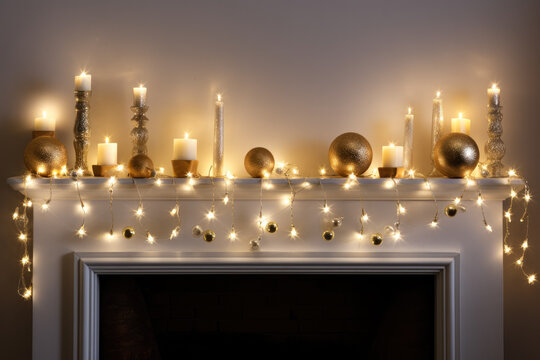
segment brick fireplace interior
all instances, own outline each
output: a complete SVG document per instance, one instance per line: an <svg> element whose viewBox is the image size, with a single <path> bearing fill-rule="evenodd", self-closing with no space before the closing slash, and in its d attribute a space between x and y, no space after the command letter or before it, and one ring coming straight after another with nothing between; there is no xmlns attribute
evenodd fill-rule
<svg viewBox="0 0 540 360"><path fill-rule="evenodd" d="M367 359L433 359L435 351L435 279L434 275L302 274L184 274L178 275L100 275L100 359L172 359L251 358L294 359L326 357L330 359L358 358Z"/></svg>

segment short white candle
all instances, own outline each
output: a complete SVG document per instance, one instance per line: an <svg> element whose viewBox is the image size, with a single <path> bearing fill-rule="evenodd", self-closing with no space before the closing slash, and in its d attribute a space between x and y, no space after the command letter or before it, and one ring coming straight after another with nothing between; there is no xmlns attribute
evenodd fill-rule
<svg viewBox="0 0 540 360"><path fill-rule="evenodd" d="M489 105L492 106L498 106L500 102L500 90L497 85L497 84L493 83L491 88L488 89L488 97Z"/></svg>
<svg viewBox="0 0 540 360"><path fill-rule="evenodd" d="M382 146L382 167L397 167L395 168L403 167L403 146L396 146L392 142L387 146Z"/></svg>
<svg viewBox="0 0 540 360"><path fill-rule="evenodd" d="M78 91L91 91L91 75L83 71L79 76L75 76L75 90Z"/></svg>
<svg viewBox="0 0 540 360"><path fill-rule="evenodd" d="M34 123L34 131L55 131L55 119L47 116L47 112L46 111L42 111L42 117L39 117L35 118Z"/></svg>
<svg viewBox="0 0 540 360"><path fill-rule="evenodd" d="M470 119L464 118L462 113L459 113L458 118L452 118L451 121L451 132L459 132L464 133L468 135L470 134L470 123L471 123Z"/></svg>
<svg viewBox="0 0 540 360"><path fill-rule="evenodd" d="M186 133L184 138L174 138L174 149L173 160L197 160L197 139L189 139L189 135L190 134Z"/></svg>
<svg viewBox="0 0 540 360"><path fill-rule="evenodd" d="M133 102L135 106L144 106L146 103L147 88L141 84L137 87L133 88Z"/></svg>
<svg viewBox="0 0 540 360"><path fill-rule="evenodd" d="M108 166L113 165L117 165L117 143L109 143L109 137L105 137L105 143L99 143L98 146L97 165L106 165Z"/></svg>

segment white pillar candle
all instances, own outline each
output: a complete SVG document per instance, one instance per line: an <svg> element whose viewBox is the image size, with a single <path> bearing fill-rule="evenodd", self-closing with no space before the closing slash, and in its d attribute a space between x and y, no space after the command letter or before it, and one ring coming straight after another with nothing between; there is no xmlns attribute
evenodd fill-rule
<svg viewBox="0 0 540 360"><path fill-rule="evenodd" d="M402 166L407 170L411 169L413 165L412 163L413 147L413 134L414 118L414 114L412 114L412 110L409 106L408 112L405 116L404 139L404 147L403 145L404 151L404 162Z"/></svg>
<svg viewBox="0 0 540 360"><path fill-rule="evenodd" d="M87 74L83 71L79 76L75 76L75 90L78 91L91 91L91 75Z"/></svg>
<svg viewBox="0 0 540 360"><path fill-rule="evenodd" d="M137 87L133 88L133 104L136 106L144 106L146 103L147 88L141 84Z"/></svg>
<svg viewBox="0 0 540 360"><path fill-rule="evenodd" d="M109 166L113 165L117 165L117 143L109 143L109 137L105 137L105 143L98 143L97 165L105 165Z"/></svg>
<svg viewBox="0 0 540 360"><path fill-rule="evenodd" d="M500 90L498 87L496 83L492 84L492 87L487 90L488 94L488 103L490 107L495 107L499 105L500 103Z"/></svg>
<svg viewBox="0 0 540 360"><path fill-rule="evenodd" d="M184 138L174 138L174 143L173 160L197 160L197 139L189 139L189 135L190 134L186 133Z"/></svg>
<svg viewBox="0 0 540 360"><path fill-rule="evenodd" d="M470 134L470 123L471 123L470 119L464 118L462 113L459 113L459 114L458 118L452 118L451 121L451 132L459 132L464 133L468 135Z"/></svg>
<svg viewBox="0 0 540 360"><path fill-rule="evenodd" d="M55 131L55 119L47 116L47 112L43 110L42 115L42 117L39 117L35 118L34 123L34 131Z"/></svg>
<svg viewBox="0 0 540 360"><path fill-rule="evenodd" d="M403 146L396 146L392 142L387 146L382 146L382 167L397 167L395 168L403 167Z"/></svg>

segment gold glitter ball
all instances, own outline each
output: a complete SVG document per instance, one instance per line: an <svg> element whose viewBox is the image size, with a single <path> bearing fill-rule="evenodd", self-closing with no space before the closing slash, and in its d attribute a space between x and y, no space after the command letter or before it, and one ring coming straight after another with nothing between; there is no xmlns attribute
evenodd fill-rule
<svg viewBox="0 0 540 360"><path fill-rule="evenodd" d="M369 167L372 161L373 152L368 140L360 134L351 132L340 135L331 143L328 154L331 167L339 176L348 176L351 174L358 176L362 175Z"/></svg>
<svg viewBox="0 0 540 360"><path fill-rule="evenodd" d="M475 141L469 136L463 133L456 132L445 135L439 140L435 146L433 155L435 168L444 175L451 178L462 178L471 174L475 169L479 160L479 149Z"/></svg>
<svg viewBox="0 0 540 360"><path fill-rule="evenodd" d="M449 217L454 217L457 213L458 210L456 206L452 204L450 204L445 207L445 214Z"/></svg>
<svg viewBox="0 0 540 360"><path fill-rule="evenodd" d="M202 235L204 240L207 242L211 242L215 240L216 235L215 235L214 231L210 230L205 230Z"/></svg>
<svg viewBox="0 0 540 360"><path fill-rule="evenodd" d="M274 158L271 152L265 148L261 147L257 147L250 150L246 155L244 161L244 165L246 170L251 177L257 178L261 178L267 176L271 174L274 168L275 163Z"/></svg>
<svg viewBox="0 0 540 360"><path fill-rule="evenodd" d="M153 163L151 159L146 155L142 154L139 154L134 156L129 160L128 165L128 172L130 177L137 178L147 178L152 177L155 172Z"/></svg>
<svg viewBox="0 0 540 360"><path fill-rule="evenodd" d="M271 221L267 223L265 229L267 232L273 234L277 232L278 231L278 227L277 223Z"/></svg>
<svg viewBox="0 0 540 360"><path fill-rule="evenodd" d="M328 231L324 231L322 235L323 239L327 241L330 241L334 239L334 235L335 235L334 231L330 230L326 230Z"/></svg>
<svg viewBox="0 0 540 360"><path fill-rule="evenodd" d="M54 137L50 136L38 136L28 143L24 152L24 161L25 165L30 172L43 176L51 176L55 172L60 174L62 168L67 165L67 151L63 144Z"/></svg>

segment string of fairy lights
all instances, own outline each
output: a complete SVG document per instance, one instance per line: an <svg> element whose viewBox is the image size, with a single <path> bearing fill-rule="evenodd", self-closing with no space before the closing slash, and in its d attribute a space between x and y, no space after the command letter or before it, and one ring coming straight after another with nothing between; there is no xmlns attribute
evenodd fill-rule
<svg viewBox="0 0 540 360"><path fill-rule="evenodd" d="M528 182L512 168L508 172L508 183L510 188L508 208L504 212L504 224L503 253L508 256L516 255L515 263L530 285L537 281L537 275L526 270L525 261L529 243L529 214L528 207L532 197ZM32 298L32 291L31 232L28 212L34 205L27 192L35 177L27 174L23 180L23 200L13 213L12 218L15 224L18 239L22 245L21 270L17 293L26 300ZM299 172L297 166L279 162L274 170L274 174L285 179L290 193L283 202L288 206L289 218L289 228L288 235L292 240L300 236L295 224L294 209L298 194L310 188L314 185L305 179L301 184L295 186L293 179L298 179ZM260 179L258 216L256 217L257 237L249 242L250 250L260 250L264 233L275 234L278 230L278 224L265 216L263 210L263 192L271 190L274 186L269 173L265 173L264 177ZM81 193L81 181L82 171L75 171L70 174L64 166L59 174L55 173L50 177L48 198L44 200L41 206L42 211L49 211L53 197L53 181L60 176L72 178L76 191L81 212L81 224L74 233L79 238L87 237L86 222L87 209ZM467 178L461 194L444 208L446 216L453 217L460 211L466 211L463 201L466 190L472 188L477 195L476 204L480 210L483 226L489 233L494 230L487 221L484 210L484 199L478 182L471 178ZM330 242L334 237L334 230L342 225L343 217L333 216L323 181L326 177L326 170L321 168L318 184L322 195L321 213L326 227L322 238ZM397 241L403 237L400 228L401 217L407 214L407 210L401 202L399 189L400 179L390 178L383 183L385 187L395 192L395 223L384 227L384 231ZM225 191L221 200L224 206L230 208L231 226L227 237L232 243L240 238L235 223L235 176L228 172L224 178ZM203 221L207 227L206 231L198 224L192 227L193 236L202 238L207 242L212 242L216 235L211 229L212 222L217 218L216 195L216 183L214 177L208 176L212 189L212 198L210 208L205 214ZM359 228L357 235L359 240L365 239L369 217L365 207L361 190L361 181L352 173L343 184L344 191L359 186L358 194L355 198L359 204ZM174 206L168 211L174 222L169 239L177 238L182 227L180 199L174 178L165 175L162 167L154 179L154 185L161 186L163 178L171 178L175 193ZM518 221L524 225L522 241L517 251L509 242L516 203L521 200L523 204L523 211ZM156 239L145 225L143 220L145 212L143 199L136 179L132 178L132 182L137 194L138 204L133 214L145 232L146 243L155 244ZM434 208L434 215L429 225L435 229L439 227L439 206L430 179L412 170L407 173L407 178L423 178L424 188L430 192ZM112 240L115 232L114 211L114 189L118 179L115 175L106 180L110 218L110 228L106 235ZM198 174L188 173L187 180L184 185L186 190L193 190L197 184ZM372 245L381 245L383 235L374 232L371 238ZM512 184L516 178L524 183L523 189L519 190ZM123 168L120 164L117 169L119 174Z"/></svg>

